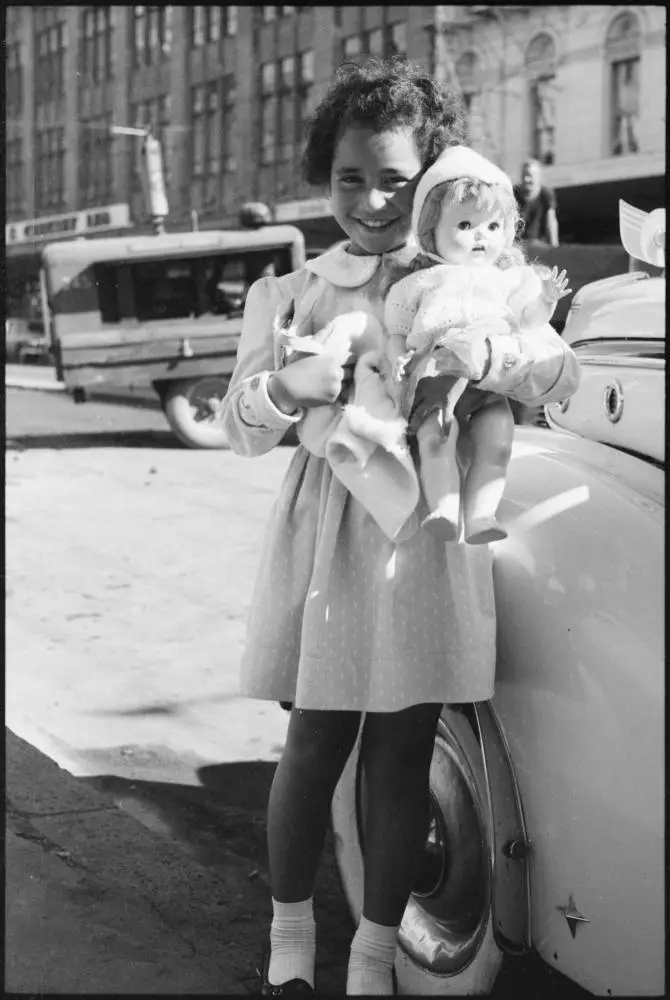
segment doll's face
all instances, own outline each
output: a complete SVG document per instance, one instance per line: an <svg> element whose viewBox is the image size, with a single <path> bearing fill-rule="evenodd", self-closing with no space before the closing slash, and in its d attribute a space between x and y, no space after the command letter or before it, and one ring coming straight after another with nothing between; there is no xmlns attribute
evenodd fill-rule
<svg viewBox="0 0 670 1000"><path fill-rule="evenodd" d="M488 208L478 208L471 201L456 205L445 203L435 233L436 253L448 263L474 266L494 264L502 252L508 248L510 241L502 211Z"/></svg>

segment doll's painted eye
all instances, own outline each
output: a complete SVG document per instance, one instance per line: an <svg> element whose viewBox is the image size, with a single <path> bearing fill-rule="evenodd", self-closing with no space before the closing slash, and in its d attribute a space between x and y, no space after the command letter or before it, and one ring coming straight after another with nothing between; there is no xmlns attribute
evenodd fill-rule
<svg viewBox="0 0 670 1000"><path fill-rule="evenodd" d="M500 229L501 227L499 222L496 221L494 222L489 223L489 230L492 231L496 231Z"/></svg>
<svg viewBox="0 0 670 1000"><path fill-rule="evenodd" d="M470 229L472 224L468 221L466 221L465 220L458 223L458 229L461 231L466 231Z"/></svg>

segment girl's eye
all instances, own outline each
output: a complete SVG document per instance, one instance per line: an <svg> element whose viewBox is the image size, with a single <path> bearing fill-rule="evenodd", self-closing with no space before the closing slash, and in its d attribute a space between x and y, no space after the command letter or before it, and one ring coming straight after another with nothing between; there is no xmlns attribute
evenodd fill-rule
<svg viewBox="0 0 670 1000"><path fill-rule="evenodd" d="M343 175L338 179L341 185L350 187L355 185L359 183L359 178L355 175Z"/></svg>
<svg viewBox="0 0 670 1000"><path fill-rule="evenodd" d="M489 224L489 229L492 231L497 231L500 227L500 223L498 222L493 222Z"/></svg>
<svg viewBox="0 0 670 1000"><path fill-rule="evenodd" d="M458 229L462 231L470 230L471 226L470 222L466 221L461 221L458 225Z"/></svg>
<svg viewBox="0 0 670 1000"><path fill-rule="evenodd" d="M398 176L396 177L392 177L387 179L385 183L387 187L395 188L403 186L408 183L408 178Z"/></svg>

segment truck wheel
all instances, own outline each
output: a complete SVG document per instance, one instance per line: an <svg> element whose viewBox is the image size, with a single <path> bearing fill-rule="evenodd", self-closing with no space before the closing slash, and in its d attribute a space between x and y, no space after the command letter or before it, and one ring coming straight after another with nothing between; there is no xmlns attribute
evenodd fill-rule
<svg viewBox="0 0 670 1000"><path fill-rule="evenodd" d="M172 430L182 443L191 448L220 449L228 447L228 441L220 422L219 414L222 401L227 392L229 380L227 376L213 375L204 375L171 382L161 397L164 411Z"/></svg>
<svg viewBox="0 0 670 1000"><path fill-rule="evenodd" d="M503 959L494 937L490 894L491 876L490 814L481 749L466 715L462 711L445 707L439 722L430 774L431 822L421 869L401 925L395 966L399 994L443 995L487 995L491 990ZM365 811L365 780L357 743L334 795L332 814L336 854L343 887L355 922L360 920L363 898L364 852L362 817Z"/></svg>

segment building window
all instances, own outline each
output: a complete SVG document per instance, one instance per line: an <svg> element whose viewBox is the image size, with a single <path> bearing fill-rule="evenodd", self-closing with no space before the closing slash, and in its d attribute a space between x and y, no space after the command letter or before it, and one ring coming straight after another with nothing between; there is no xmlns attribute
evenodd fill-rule
<svg viewBox="0 0 670 1000"><path fill-rule="evenodd" d="M234 36L237 34L238 16L238 7L233 5L229 6L221 7L223 22L223 34L227 36Z"/></svg>
<svg viewBox="0 0 670 1000"><path fill-rule="evenodd" d="M606 47L609 64L610 80L610 133L609 146L611 155L627 155L639 152L640 84L641 44L639 20L634 14L624 13L613 20L607 35Z"/></svg>
<svg viewBox="0 0 670 1000"><path fill-rule="evenodd" d="M170 54L172 45L172 21L173 9L172 5L158 7L159 13L159 39L162 55L167 58Z"/></svg>
<svg viewBox="0 0 670 1000"><path fill-rule="evenodd" d="M35 38L35 94L37 102L41 104L49 103L64 96L64 64L67 42L66 25L61 22L39 31Z"/></svg>
<svg viewBox="0 0 670 1000"><path fill-rule="evenodd" d="M23 139L19 137L8 141L6 145L6 182L7 214L11 217L21 217L25 203L24 196L24 181L25 167L23 159Z"/></svg>
<svg viewBox="0 0 670 1000"><path fill-rule="evenodd" d="M544 33L535 37L528 47L526 55L526 68L530 83L531 133L531 155L543 164L550 165L555 162L556 79L557 62L555 44L549 35Z"/></svg>
<svg viewBox="0 0 670 1000"><path fill-rule="evenodd" d="M157 63L161 57L169 56L172 39L172 6L134 6L134 64L136 68Z"/></svg>
<svg viewBox="0 0 670 1000"><path fill-rule="evenodd" d="M368 37L368 53L373 56L383 57L385 49L385 33L383 28L378 28L369 32Z"/></svg>
<svg viewBox="0 0 670 1000"><path fill-rule="evenodd" d="M276 64L274 62L270 63L262 64L261 69L261 88L263 94L273 94L276 87Z"/></svg>
<svg viewBox="0 0 670 1000"><path fill-rule="evenodd" d="M262 101L261 118L260 159L262 164L267 165L273 163L275 159L277 132L277 101L276 97L267 97Z"/></svg>
<svg viewBox="0 0 670 1000"><path fill-rule="evenodd" d="M221 112L221 134L222 138L221 159L221 168L223 172L234 172L236 168L236 161L234 153L235 117L236 93L235 78L231 76L223 78L222 85Z"/></svg>
<svg viewBox="0 0 670 1000"><path fill-rule="evenodd" d="M109 203L113 198L113 159L112 148L113 138L111 134L112 115L81 121L80 132L79 182L79 191L83 206L88 207Z"/></svg>
<svg viewBox="0 0 670 1000"><path fill-rule="evenodd" d="M21 47L19 43L8 43L6 47L6 96L7 110L10 116L20 117L23 103L22 69L21 62Z"/></svg>
<svg viewBox="0 0 670 1000"><path fill-rule="evenodd" d="M295 134L296 130L295 119L296 100L294 91L282 93L279 100L279 138L277 159L283 162L292 162L295 150Z"/></svg>
<svg viewBox="0 0 670 1000"><path fill-rule="evenodd" d="M234 36L237 31L237 6L194 6L191 10L191 48L197 48L212 42L216 42L223 36Z"/></svg>
<svg viewBox="0 0 670 1000"><path fill-rule="evenodd" d="M312 84L314 80L314 56L313 51L309 50L300 54L298 58L298 80L299 86L304 87Z"/></svg>
<svg viewBox="0 0 670 1000"><path fill-rule="evenodd" d="M83 43L81 53L81 69L84 84L96 83L111 78L112 74L112 20L110 7L86 8L83 13Z"/></svg>
<svg viewBox="0 0 670 1000"><path fill-rule="evenodd" d="M134 64L137 68L144 63L144 58L146 31L146 8L143 6L134 6L134 13L133 33L134 37Z"/></svg>
<svg viewBox="0 0 670 1000"><path fill-rule="evenodd" d="M224 150L230 149L230 122L226 120L230 112L230 86L224 89L229 93L223 94L222 81L217 80L192 88L193 151L192 158L192 176L194 184L194 206L202 208L212 208L217 197L218 183L224 160ZM234 88L231 95L234 101ZM225 158L231 155L226 151Z"/></svg>
<svg viewBox="0 0 670 1000"><path fill-rule="evenodd" d="M204 6L193 6L191 14L192 19L191 34L191 41L193 49L205 45L207 25L206 27L207 18L206 15L208 8Z"/></svg>
<svg viewBox="0 0 670 1000"><path fill-rule="evenodd" d="M291 56L280 59L279 68L280 75L279 82L280 88L286 90L292 90L295 83L295 58Z"/></svg>
<svg viewBox="0 0 670 1000"><path fill-rule="evenodd" d="M459 57L455 68L461 97L465 105L468 115L468 137L472 137L473 126L472 117L478 111L480 90L481 90L478 56L472 52L467 52Z"/></svg>
<svg viewBox="0 0 670 1000"><path fill-rule="evenodd" d="M361 36L350 36L345 38L343 44L343 54L345 58L350 58L362 53L363 47Z"/></svg>
<svg viewBox="0 0 670 1000"><path fill-rule="evenodd" d="M405 55L407 51L406 30L406 22L399 22L394 24L390 25L387 49L387 55Z"/></svg>
<svg viewBox="0 0 670 1000"><path fill-rule="evenodd" d="M65 199L65 144L64 129L60 127L37 132L36 140L35 200L37 212L46 214L58 212L64 207Z"/></svg>
<svg viewBox="0 0 670 1000"><path fill-rule="evenodd" d="M302 142L304 128L314 109L314 56L313 51L309 50L300 54L298 58L297 102L296 127L295 141L298 145Z"/></svg>

